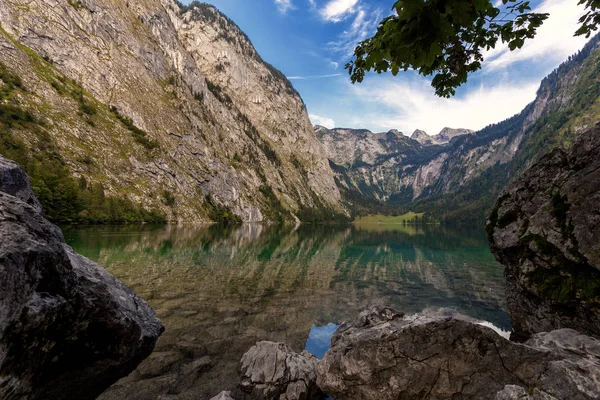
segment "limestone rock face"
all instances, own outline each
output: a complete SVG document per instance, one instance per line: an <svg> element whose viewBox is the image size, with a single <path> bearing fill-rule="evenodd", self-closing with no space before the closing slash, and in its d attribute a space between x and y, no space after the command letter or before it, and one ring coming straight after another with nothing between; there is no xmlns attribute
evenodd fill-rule
<svg viewBox="0 0 600 400"><path fill-rule="evenodd" d="M415 130L411 136L411 139L415 140L424 145L444 144L448 144L453 138L464 135L470 135L475 133L475 131L468 129L461 129L463 128L456 129L445 127L436 135L431 136L424 131L419 129Z"/></svg>
<svg viewBox="0 0 600 400"><path fill-rule="evenodd" d="M32 114L47 121L45 128L75 177L84 176L90 184L102 184L108 194L127 198L135 203L164 212L172 220L191 222L210 220L213 206L226 208L246 222L293 221L305 210L345 213L340 204L340 194L323 148L314 133L303 101L284 75L261 58L246 35L230 19L208 4L196 2L190 7L181 7L171 0L88 0L74 1L38 0L18 2L0 2L0 62L22 79L24 90L19 90L13 100ZM149 150L140 141L130 130L136 126L156 146ZM77 98L94 108L89 114L81 112ZM26 144L36 143L35 134L29 133L21 135ZM165 201L164 193L169 193L173 200Z"/></svg>
<svg viewBox="0 0 600 400"><path fill-rule="evenodd" d="M433 191L450 192L476 178L482 170L498 162L499 158L490 154L497 150L493 146L480 149L482 154L462 154L465 150L460 146L455 146L455 138L475 135L473 130L444 128L439 134L432 136L421 130L415 130L410 138L395 130L379 133L373 133L364 129L330 129L320 126L315 126L315 133L323 145L337 178L338 185L348 198L362 197L367 204L370 198L385 202L393 198L395 202L406 203L429 196ZM456 170L466 171L456 182Z"/></svg>
<svg viewBox="0 0 600 400"><path fill-rule="evenodd" d="M321 392L316 385L317 373L317 358L306 352L298 354L285 344L263 341L258 343L245 353L240 363L240 399L265 400L273 399L286 400L305 400L322 398Z"/></svg>
<svg viewBox="0 0 600 400"><path fill-rule="evenodd" d="M594 399L600 397L598 343L594 338L580 335L569 329L538 335L525 345L508 341L490 329L466 320L436 316L407 316L388 308L364 311L355 321L342 324L333 336L330 349L319 364L317 383L323 391L334 398L353 399L508 399L526 398L535 399Z"/></svg>
<svg viewBox="0 0 600 400"><path fill-rule="evenodd" d="M600 159L600 127L597 126L580 137L570 150L557 149L543 158L506 189L499 199L488 221L487 229L492 251L496 257L505 267L508 305L513 323L515 339L525 339L532 334L562 328L570 328L589 335L600 336Z"/></svg>
<svg viewBox="0 0 600 400"><path fill-rule="evenodd" d="M434 137L436 142L439 144L449 143L453 138L458 137L464 135L471 135L475 133L475 131L468 129L463 129L461 128L457 129L445 127Z"/></svg>
<svg viewBox="0 0 600 400"><path fill-rule="evenodd" d="M93 399L118 379L128 374L145 358L150 354L163 328L153 311L144 301L101 267L73 251L65 242L59 229L45 219L35 207L7 193L0 192L0 323L0 399ZM31 189L27 180L15 180L25 174L1 158L0 188L11 188L13 192L29 199Z"/></svg>
<svg viewBox="0 0 600 400"><path fill-rule="evenodd" d="M411 139L415 140L422 144L427 145L434 144L434 140L433 137L428 134L424 131L419 129L417 129L410 135Z"/></svg>

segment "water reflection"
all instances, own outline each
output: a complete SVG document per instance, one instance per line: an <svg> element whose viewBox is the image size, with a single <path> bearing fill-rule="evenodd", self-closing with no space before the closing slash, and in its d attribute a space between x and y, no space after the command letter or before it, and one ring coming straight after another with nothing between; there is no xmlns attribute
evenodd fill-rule
<svg viewBox="0 0 600 400"><path fill-rule="evenodd" d="M322 359L324 355L330 346L330 341L332 336L335 331L339 326L338 324L330 323L324 326L315 326L313 325L309 333L305 348L307 351L315 356L319 359Z"/></svg>
<svg viewBox="0 0 600 400"><path fill-rule="evenodd" d="M102 399L154 399L159 398L206 399L235 383L237 363L245 351L258 340L284 341L298 352L306 348L319 356L326 350L328 339L336 325L373 305L387 305L410 314L427 309L448 309L490 322L505 330L511 329L504 303L503 269L493 260L482 232L466 230L460 231L432 226L393 230L367 229L363 227L301 227L296 230L247 225L236 229L220 229L216 227L69 227L64 230L68 243L81 253L98 262L141 295L154 307L167 329L157 344L155 353L131 375L118 383L103 395Z"/></svg>

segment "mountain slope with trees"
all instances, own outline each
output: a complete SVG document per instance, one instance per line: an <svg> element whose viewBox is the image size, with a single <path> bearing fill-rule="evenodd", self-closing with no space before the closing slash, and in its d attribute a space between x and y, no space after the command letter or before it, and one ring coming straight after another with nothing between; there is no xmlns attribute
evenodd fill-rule
<svg viewBox="0 0 600 400"><path fill-rule="evenodd" d="M171 0L84 0L55 2L50 0L0 2L0 83L2 154L17 159L25 166L50 217L56 222L116 222L160 220L195 222L221 221L274 222L344 218L345 211L323 148L315 136L302 99L284 75L260 57L245 34L231 20L210 5L195 2L185 7Z"/></svg>
<svg viewBox="0 0 600 400"><path fill-rule="evenodd" d="M391 176L399 185L380 190L378 185L366 179L359 185L348 185L349 177L365 166L339 164L330 156L330 162L337 175L338 185L355 213L380 212L424 212L432 219L448 222L483 222L498 194L503 188L542 156L558 146L569 147L579 134L593 126L600 118L600 39L597 35L578 53L568 59L542 81L535 100L520 113L502 122L488 126L472 135L462 135L418 162L408 163L394 161L380 164L374 169L386 167L386 176ZM414 173L421 170L421 174Z"/></svg>

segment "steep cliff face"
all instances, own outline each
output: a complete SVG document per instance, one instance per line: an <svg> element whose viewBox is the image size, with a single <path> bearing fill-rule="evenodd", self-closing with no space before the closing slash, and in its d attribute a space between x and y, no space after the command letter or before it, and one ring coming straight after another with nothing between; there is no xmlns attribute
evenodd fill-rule
<svg viewBox="0 0 600 400"><path fill-rule="evenodd" d="M465 129L455 129L445 128L439 135L431 136L420 130L416 130L410 138L395 129L385 133L373 133L367 130L341 129L329 129L316 125L315 132L323 144L330 160L330 164L337 175L337 183L350 199L358 196L364 199L373 198L382 202L409 202L419 197L427 187L435 183L440 176L442 166L447 159L446 146L452 138L473 132Z"/></svg>
<svg viewBox="0 0 600 400"><path fill-rule="evenodd" d="M572 328L589 335L600 336L600 256L598 244L600 239L600 147L600 125L581 136L569 152L558 148L528 170L502 193L488 221L487 229L492 251L500 262L505 265L505 275L507 279L507 296L515 337L526 338L532 334L562 328Z"/></svg>
<svg viewBox="0 0 600 400"><path fill-rule="evenodd" d="M579 54L573 56L542 81L535 100L520 113L511 118L476 132L444 128L436 137L419 130L415 131L408 146L392 156L385 149L362 160L367 164L356 165L340 162L340 154L355 154L361 143L379 141L378 134L368 134L363 131L345 130L346 135L339 135L335 129L328 134L322 127L317 128L317 134L324 143L341 189L352 205L360 204L366 208L377 199L380 205L399 206L421 212L429 212L439 219L450 221L483 221L499 192L542 156L558 146L569 147L580 133L595 125L600 117L600 104L596 101L600 94L600 60L599 37L594 37ZM343 145L331 146L329 137L344 141ZM406 154L420 154L416 159ZM378 150L372 147L372 154Z"/></svg>
<svg viewBox="0 0 600 400"><path fill-rule="evenodd" d="M183 8L170 0L88 0L74 1L32 0L0 3L0 60L7 69L21 78L23 86L8 100L44 121L42 129L56 145L72 174L91 183L101 183L108 194L122 197L166 213L170 219L185 221L207 221L219 213L233 212L246 221L296 220L296 216L318 213L325 218L344 211L339 204L340 196L323 149L313 132L302 100L285 76L261 59L247 37L234 23L211 6L198 3ZM38 138L26 129L14 133L31 148Z"/></svg>

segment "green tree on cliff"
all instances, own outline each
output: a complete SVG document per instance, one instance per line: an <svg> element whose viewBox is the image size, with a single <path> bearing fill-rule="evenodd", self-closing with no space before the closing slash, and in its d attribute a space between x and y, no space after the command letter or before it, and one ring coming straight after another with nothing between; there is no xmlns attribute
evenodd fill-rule
<svg viewBox="0 0 600 400"><path fill-rule="evenodd" d="M433 75L432 84L438 96L449 97L455 94L455 89L466 82L468 75L480 69L484 60L483 52L495 47L500 39L511 51L522 47L526 39L534 38L536 31L549 16L545 13L532 13L529 1L503 0L504 8L495 7L492 0L399 0L394 3L395 14L384 18L380 23L375 35L359 44L355 49L353 59L346 65L353 83L362 82L367 71L383 72L390 71L395 75L401 70L413 69L423 76ZM575 34L589 37L600 21L600 0L579 0L579 4L585 5L586 12L579 20L581 25Z"/></svg>

